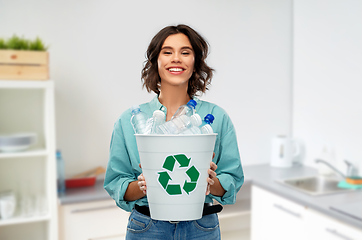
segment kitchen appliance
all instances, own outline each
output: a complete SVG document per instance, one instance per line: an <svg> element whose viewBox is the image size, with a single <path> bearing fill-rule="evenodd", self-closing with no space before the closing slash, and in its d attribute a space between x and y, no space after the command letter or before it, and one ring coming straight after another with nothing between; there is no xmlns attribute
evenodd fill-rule
<svg viewBox="0 0 362 240"><path fill-rule="evenodd" d="M298 142L294 139L292 139L286 136L280 135L278 136L273 138L272 141L271 159L270 164L272 167L276 167L285 168L291 167L294 161L300 154L300 146Z"/></svg>

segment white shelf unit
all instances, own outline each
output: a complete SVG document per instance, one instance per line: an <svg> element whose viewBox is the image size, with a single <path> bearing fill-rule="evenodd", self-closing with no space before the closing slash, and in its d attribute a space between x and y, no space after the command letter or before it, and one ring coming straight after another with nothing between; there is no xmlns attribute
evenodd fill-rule
<svg viewBox="0 0 362 240"><path fill-rule="evenodd" d="M12 190L15 194L17 199L17 209L14 216L9 219L0 219L0 239L56 240L58 239L58 224L56 178L55 139L54 84L53 80L42 81L22 80L0 80L0 134L8 134L24 132L35 132L37 135L37 142L27 150L20 152L15 152L9 153L0 151L0 191Z"/></svg>

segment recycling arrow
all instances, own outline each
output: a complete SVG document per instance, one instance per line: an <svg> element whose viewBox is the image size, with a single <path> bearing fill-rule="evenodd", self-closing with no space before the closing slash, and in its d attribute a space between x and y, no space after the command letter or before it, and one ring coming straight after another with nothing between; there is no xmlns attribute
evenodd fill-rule
<svg viewBox="0 0 362 240"><path fill-rule="evenodd" d="M180 184L169 184L169 181L172 179L167 171L158 172L159 175L158 180L161 185L166 191L170 195L181 195L182 193ZM188 167L190 163L191 158L187 158L184 154L178 154L176 155L171 155L166 158L163 164L163 168L168 171L173 172L176 160L180 164L180 168ZM189 183L186 179L182 188L188 195L196 188L197 184L200 174L195 166L191 166L186 170L186 174L191 180Z"/></svg>
<svg viewBox="0 0 362 240"><path fill-rule="evenodd" d="M167 172L161 172L160 171L158 180L159 182L163 187L163 188L167 189L166 188L168 184L169 180L171 180L171 178Z"/></svg>
<svg viewBox="0 0 362 240"><path fill-rule="evenodd" d="M191 166L186 172L186 173L189 177L191 180L191 182L187 182L185 179L184 187L183 188L187 194L188 194L196 188L196 184L200 174L199 173L195 166Z"/></svg>

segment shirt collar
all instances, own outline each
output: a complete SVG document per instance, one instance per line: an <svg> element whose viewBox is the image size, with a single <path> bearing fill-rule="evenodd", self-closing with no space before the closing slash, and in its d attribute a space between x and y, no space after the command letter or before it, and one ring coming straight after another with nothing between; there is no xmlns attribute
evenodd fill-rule
<svg viewBox="0 0 362 240"><path fill-rule="evenodd" d="M158 95L156 95L151 101L151 103L150 101L151 109L157 109L162 111L166 113L167 113L167 108L159 102L158 97ZM198 98L194 96L193 99L194 100L195 100L197 104L195 110L197 112L201 104L201 100Z"/></svg>

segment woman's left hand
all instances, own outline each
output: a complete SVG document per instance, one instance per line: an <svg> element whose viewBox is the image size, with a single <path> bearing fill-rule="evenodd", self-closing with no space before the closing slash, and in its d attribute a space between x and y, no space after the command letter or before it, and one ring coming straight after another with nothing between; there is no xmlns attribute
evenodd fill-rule
<svg viewBox="0 0 362 240"><path fill-rule="evenodd" d="M210 194L210 187L215 184L214 178L216 178L216 174L217 175L215 171L217 169L217 165L213 162L211 160L210 164L210 168L208 170L209 177L207 179L208 184L207 186L206 195ZM215 154L214 152L213 155L213 159L215 155Z"/></svg>

